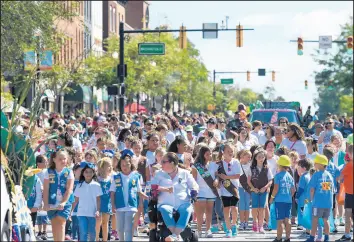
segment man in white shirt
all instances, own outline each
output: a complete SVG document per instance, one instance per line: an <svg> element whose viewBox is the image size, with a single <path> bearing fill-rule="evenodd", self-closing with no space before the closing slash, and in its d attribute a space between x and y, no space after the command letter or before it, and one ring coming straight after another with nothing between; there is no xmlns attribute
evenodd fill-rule
<svg viewBox="0 0 354 242"><path fill-rule="evenodd" d="M76 134L77 130L75 126L76 125L70 125L70 123L67 127L67 132L72 136L73 140L73 148L78 151L82 151L82 146L81 142L77 137L76 139Z"/></svg>
<svg viewBox="0 0 354 242"><path fill-rule="evenodd" d="M210 142L209 145L210 148L213 148L217 145L215 144L221 141L221 132L217 129L216 128L217 120L214 118L210 118L207 122L207 129L205 130L200 131L197 137L197 142L199 139L199 138L206 134L204 133L209 131L213 133L213 137L212 137Z"/></svg>
<svg viewBox="0 0 354 242"><path fill-rule="evenodd" d="M331 138L333 135L337 135L342 138L340 139L343 140L343 137L341 132L337 130L334 129L334 120L332 119L326 119L325 124L325 131L322 131L319 138L318 139L318 144L322 144L323 142L323 145L329 144L331 142Z"/></svg>

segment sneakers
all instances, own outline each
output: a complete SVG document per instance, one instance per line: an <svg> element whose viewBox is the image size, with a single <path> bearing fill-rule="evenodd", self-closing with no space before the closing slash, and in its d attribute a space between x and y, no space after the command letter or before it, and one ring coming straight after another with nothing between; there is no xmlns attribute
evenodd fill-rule
<svg viewBox="0 0 354 242"><path fill-rule="evenodd" d="M228 232L227 230L225 237L227 238L231 238L232 236L232 232L230 229Z"/></svg>
<svg viewBox="0 0 354 242"><path fill-rule="evenodd" d="M217 224L215 225L216 224L212 225L210 230L211 230L212 233L218 233L219 229Z"/></svg>
<svg viewBox="0 0 354 242"><path fill-rule="evenodd" d="M336 240L336 242L349 241L351 241L351 237L346 237L346 235L343 235L340 239Z"/></svg>
<svg viewBox="0 0 354 242"><path fill-rule="evenodd" d="M246 230L246 223L245 222L241 222L239 228L239 230L243 231L241 230Z"/></svg>
<svg viewBox="0 0 354 242"><path fill-rule="evenodd" d="M263 229L266 231L271 231L271 229L269 228L267 223L264 223L263 225Z"/></svg>
<svg viewBox="0 0 354 242"><path fill-rule="evenodd" d="M337 225L334 225L334 228L333 233L338 233Z"/></svg>
<svg viewBox="0 0 354 242"><path fill-rule="evenodd" d="M213 238L213 235L210 229L206 232L206 233L205 237L208 238Z"/></svg>
<svg viewBox="0 0 354 242"><path fill-rule="evenodd" d="M232 225L231 229L232 231L232 236L236 236L237 234L237 226L236 225Z"/></svg>
<svg viewBox="0 0 354 242"><path fill-rule="evenodd" d="M298 239L308 239L310 235L309 233L305 232L303 232L299 237L298 235Z"/></svg>
<svg viewBox="0 0 354 242"><path fill-rule="evenodd" d="M345 226L345 225L343 217L340 217L339 222L339 226Z"/></svg>
<svg viewBox="0 0 354 242"><path fill-rule="evenodd" d="M116 230L112 230L111 237L113 240L117 240L119 239L118 236L119 238L118 233Z"/></svg>
<svg viewBox="0 0 354 242"><path fill-rule="evenodd" d="M72 239L70 235L65 235L65 241L72 241Z"/></svg>
<svg viewBox="0 0 354 242"><path fill-rule="evenodd" d="M303 227L300 225L298 225L297 228L297 230L303 230Z"/></svg>
<svg viewBox="0 0 354 242"><path fill-rule="evenodd" d="M197 234L198 234L198 238L202 238L202 231L198 231Z"/></svg>
<svg viewBox="0 0 354 242"><path fill-rule="evenodd" d="M265 230L264 230L263 226L259 226L258 228L258 232L262 234L265 234Z"/></svg>
<svg viewBox="0 0 354 242"><path fill-rule="evenodd" d="M288 238L283 241L284 242L290 242L290 238Z"/></svg>
<svg viewBox="0 0 354 242"><path fill-rule="evenodd" d="M244 230L247 230L248 228L248 222L244 222Z"/></svg>
<svg viewBox="0 0 354 242"><path fill-rule="evenodd" d="M272 242L282 242L282 239L278 240L276 237Z"/></svg>
<svg viewBox="0 0 354 242"><path fill-rule="evenodd" d="M43 232L38 232L37 236L36 237L37 239L41 239L42 233Z"/></svg>
<svg viewBox="0 0 354 242"><path fill-rule="evenodd" d="M256 231L258 230L256 222L253 222L252 229L254 232L258 232Z"/></svg>
<svg viewBox="0 0 354 242"><path fill-rule="evenodd" d="M135 230L134 228L134 233L133 237L139 237L140 236L138 230L138 228L136 228Z"/></svg>
<svg viewBox="0 0 354 242"><path fill-rule="evenodd" d="M42 232L41 237L41 239L45 241L48 240L47 234L44 230L44 232Z"/></svg>
<svg viewBox="0 0 354 242"><path fill-rule="evenodd" d="M227 227L225 222L223 222L222 226L223 224L223 229L225 233L228 231Z"/></svg>

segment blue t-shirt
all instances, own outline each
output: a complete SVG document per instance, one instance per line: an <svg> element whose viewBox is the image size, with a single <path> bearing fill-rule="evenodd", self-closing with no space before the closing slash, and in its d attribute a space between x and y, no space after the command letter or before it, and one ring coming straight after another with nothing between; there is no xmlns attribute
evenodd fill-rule
<svg viewBox="0 0 354 242"><path fill-rule="evenodd" d="M335 193L339 192L337 190L337 182L336 182L338 177L340 176L340 172L338 168L332 161L333 160L329 161L328 166L327 165L326 169L332 176L334 184L334 191Z"/></svg>
<svg viewBox="0 0 354 242"><path fill-rule="evenodd" d="M313 207L316 208L332 208L333 206L333 201L334 187L333 178L331 174L327 171L319 171L315 173L314 174L311 179L309 185L310 188L314 188Z"/></svg>
<svg viewBox="0 0 354 242"><path fill-rule="evenodd" d="M306 172L300 178L298 187L302 189L303 189L303 193L301 195L298 200L298 204L300 207L304 207L305 203L305 200L310 198L310 192L309 183L311 179L310 173Z"/></svg>
<svg viewBox="0 0 354 242"><path fill-rule="evenodd" d="M292 197L291 188L294 188L294 180L292 176L287 172L286 171L282 171L282 172L276 174L274 178L274 184L277 184L279 188L274 200L275 202L292 203Z"/></svg>

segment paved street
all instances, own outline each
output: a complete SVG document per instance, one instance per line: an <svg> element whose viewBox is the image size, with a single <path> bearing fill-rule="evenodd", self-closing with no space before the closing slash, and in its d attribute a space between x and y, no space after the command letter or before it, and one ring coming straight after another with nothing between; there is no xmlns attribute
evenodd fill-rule
<svg viewBox="0 0 354 242"><path fill-rule="evenodd" d="M214 240L221 241L265 241L265 242L269 241L273 241L276 236L276 232L275 230L268 232L265 233L267 234L262 234L254 233L253 231L249 230L247 231L239 231L237 237L233 238L224 238L225 234L222 232L217 233L219 234L214 234L214 238L202 238L198 240L201 241L216 241ZM305 239L300 239L298 238L302 232L297 230L296 231L296 227L292 227L291 241L305 241ZM344 232L344 226L340 226L338 227L339 233L335 235L334 234L330 235L330 241L334 241L342 236ZM149 241L147 235L143 233L140 233L140 237L134 238L135 241ZM49 227L49 240L52 240L51 227Z"/></svg>

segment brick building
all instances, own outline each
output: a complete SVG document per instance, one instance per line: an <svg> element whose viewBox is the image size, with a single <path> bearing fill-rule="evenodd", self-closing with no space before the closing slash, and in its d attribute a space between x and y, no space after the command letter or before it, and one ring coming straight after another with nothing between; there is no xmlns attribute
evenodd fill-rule
<svg viewBox="0 0 354 242"><path fill-rule="evenodd" d="M126 20L125 22L134 29L139 29L148 28L149 26L149 3L146 1L127 1L125 10L126 12Z"/></svg>

